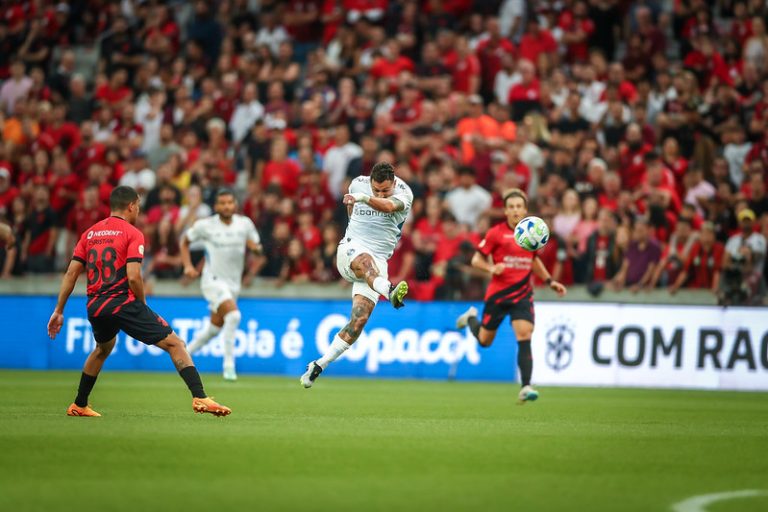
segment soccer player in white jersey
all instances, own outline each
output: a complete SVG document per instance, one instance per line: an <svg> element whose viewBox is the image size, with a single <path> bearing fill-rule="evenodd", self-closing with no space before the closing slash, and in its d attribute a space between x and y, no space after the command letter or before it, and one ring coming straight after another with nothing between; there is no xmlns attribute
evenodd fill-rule
<svg viewBox="0 0 768 512"><path fill-rule="evenodd" d="M205 247L205 262L202 272L201 289L211 311L210 322L206 328L198 330L188 348L191 355L205 345L221 331L224 351L223 366L223 376L225 380L233 381L237 379L235 365L234 348L236 332L241 319L241 314L237 307L236 301L239 294L245 261L246 248L257 253L261 252L260 237L252 221L247 217L236 214L237 203L233 191L223 188L217 193L215 205L216 215L198 220L181 237L180 249L185 275L191 278L197 277L199 273L192 263L189 248L190 243L202 241Z"/></svg>
<svg viewBox="0 0 768 512"><path fill-rule="evenodd" d="M304 388L309 388L325 368L345 352L359 337L380 297L385 296L395 308L401 308L409 287L404 280L394 286L388 279L387 261L391 258L401 234L401 229L411 209L413 194L409 186L395 175L393 165L381 161L373 167L370 177L359 177L354 180L343 200L348 209L349 219L347 230L338 247L336 261L339 272L345 279L353 284L352 290L353 300L350 322L337 333L327 351L320 359L310 362L300 380Z"/></svg>

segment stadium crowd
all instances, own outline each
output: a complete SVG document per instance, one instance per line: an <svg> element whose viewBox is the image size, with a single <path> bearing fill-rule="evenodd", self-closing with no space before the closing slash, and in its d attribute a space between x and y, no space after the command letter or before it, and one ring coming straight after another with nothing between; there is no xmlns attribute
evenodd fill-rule
<svg viewBox="0 0 768 512"><path fill-rule="evenodd" d="M3 1L0 28L0 220L12 226L17 245L0 251L2 278L55 271L66 265L74 242L88 226L108 214L107 197L116 184L132 185L144 195L141 228L147 237L147 271L158 278L181 278L179 237L196 219L209 215L217 189L232 186L261 234L265 254L252 259L246 279L259 275L285 282L336 282L335 249L347 219L340 199L352 178L368 173L377 160L391 161L416 194L412 215L389 267L391 280L409 279L416 299L480 299L485 278L468 265L477 243L489 226L503 219L502 192L516 186L530 194L530 211L547 220L554 235L540 256L564 284L583 283L596 295L604 289L701 288L717 293L722 303L761 303L766 287L768 123L768 9L764 0L589 0L333 0L109 1Z"/></svg>

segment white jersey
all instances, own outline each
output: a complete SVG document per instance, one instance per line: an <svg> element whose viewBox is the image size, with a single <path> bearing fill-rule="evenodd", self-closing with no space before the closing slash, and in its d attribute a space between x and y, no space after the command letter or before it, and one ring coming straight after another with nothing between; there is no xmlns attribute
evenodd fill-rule
<svg viewBox="0 0 768 512"><path fill-rule="evenodd" d="M413 202L413 194L409 186L396 176L394 184L394 193L389 199L396 199L403 203L405 209L392 213L385 213L377 211L367 204L363 203L355 203L344 238L356 242L371 251L373 255L388 260L392 255L401 235L402 227L408 216ZM362 193L373 196L369 177L361 176L353 180L349 188L349 194Z"/></svg>
<svg viewBox="0 0 768 512"><path fill-rule="evenodd" d="M205 249L205 262L202 274L203 281L214 279L222 280L234 289L239 290L244 267L246 248L246 241L250 240L256 243L260 243L260 237L252 221L247 217L235 214L230 224L223 223L218 215L197 220L184 234L189 242L203 241Z"/></svg>

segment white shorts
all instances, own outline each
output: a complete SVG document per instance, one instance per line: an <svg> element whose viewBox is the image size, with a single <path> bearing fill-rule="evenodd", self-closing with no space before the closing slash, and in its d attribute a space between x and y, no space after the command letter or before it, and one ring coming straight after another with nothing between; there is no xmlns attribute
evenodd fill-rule
<svg viewBox="0 0 768 512"><path fill-rule="evenodd" d="M234 287L223 280L215 278L210 278L201 280L201 290L204 297L208 303L210 311L215 313L223 302L230 300L236 301L239 293L239 287Z"/></svg>
<svg viewBox="0 0 768 512"><path fill-rule="evenodd" d="M349 282L353 283L352 292L352 296L360 295L369 299L375 304L379 301L380 294L368 286L365 279L357 278L351 268L351 264L354 259L361 254L369 254L373 259L380 276L386 279L388 278L388 270L387 261L377 256L371 251L362 245L354 241L347 241L343 238L338 247L336 260L337 264L337 268L342 277Z"/></svg>

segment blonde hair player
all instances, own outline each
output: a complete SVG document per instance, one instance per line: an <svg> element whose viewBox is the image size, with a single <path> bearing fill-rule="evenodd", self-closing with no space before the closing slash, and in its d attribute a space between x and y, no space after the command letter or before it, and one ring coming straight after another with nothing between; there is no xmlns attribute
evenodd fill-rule
<svg viewBox="0 0 768 512"><path fill-rule="evenodd" d="M505 317L509 315L518 345L517 359L522 385L518 398L521 404L536 400L540 394L531 385L533 364L530 344L535 320L531 280L532 272L546 282L548 286L560 296L564 296L567 291L563 284L554 280L536 253L521 248L515 240L515 226L528 214L528 198L521 189L512 189L504 195L504 212L507 220L491 228L481 242L471 261L472 266L490 274L491 280L485 295L485 302L482 320L478 319L478 310L472 306L457 319L456 325L459 330L468 326L482 347L490 347L494 340L499 326Z"/></svg>

